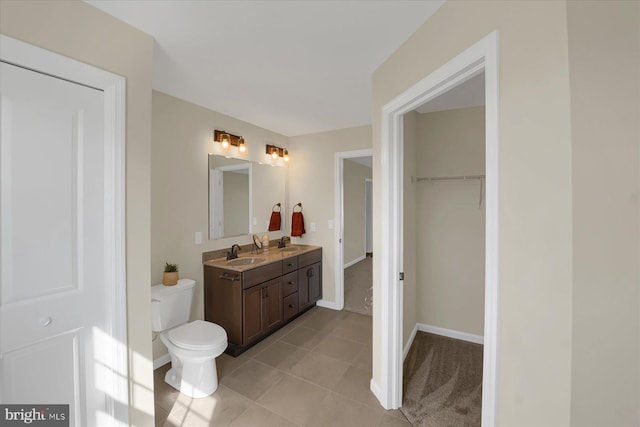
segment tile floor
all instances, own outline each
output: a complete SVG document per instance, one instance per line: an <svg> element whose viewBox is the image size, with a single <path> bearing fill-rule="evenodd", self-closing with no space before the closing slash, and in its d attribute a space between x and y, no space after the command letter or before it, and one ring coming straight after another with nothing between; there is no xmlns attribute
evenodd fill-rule
<svg viewBox="0 0 640 427"><path fill-rule="evenodd" d="M216 359L220 384L217 391L207 398L193 399L179 393L164 382L164 375L170 364L157 369L154 374L156 426L234 426L262 427L309 426L410 426L403 414L398 410L387 411L382 408L369 389L371 374L371 353L372 317L346 311L337 311L315 307L235 359L225 354Z"/></svg>
<svg viewBox="0 0 640 427"><path fill-rule="evenodd" d="M372 288L372 257L367 256L365 259L349 267L344 270L344 304L345 310L363 314L372 315L372 304L371 300L373 295Z"/></svg>

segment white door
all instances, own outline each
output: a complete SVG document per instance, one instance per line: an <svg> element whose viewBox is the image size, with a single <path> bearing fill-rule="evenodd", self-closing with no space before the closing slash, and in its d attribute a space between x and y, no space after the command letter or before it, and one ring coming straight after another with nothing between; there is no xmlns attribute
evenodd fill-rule
<svg viewBox="0 0 640 427"><path fill-rule="evenodd" d="M105 231L108 220L105 214L105 173L104 92L6 63L0 63L1 97L0 182L0 399L1 403L40 404L70 404L70 426L103 425L109 404L110 376L104 374L108 366L104 359L111 334L109 318L109 285L106 281Z"/></svg>

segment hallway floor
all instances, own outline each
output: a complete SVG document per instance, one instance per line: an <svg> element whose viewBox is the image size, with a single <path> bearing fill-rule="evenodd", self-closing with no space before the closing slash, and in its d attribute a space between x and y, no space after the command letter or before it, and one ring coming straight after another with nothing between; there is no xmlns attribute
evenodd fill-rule
<svg viewBox="0 0 640 427"><path fill-rule="evenodd" d="M200 399L194 399L181 394L164 382L164 375L170 365L166 364L154 372L156 426L245 426L256 427L283 426L411 426L399 410L385 411L370 391L372 322L371 316L315 307L235 359L223 353L216 361L220 385L213 395Z"/></svg>
<svg viewBox="0 0 640 427"><path fill-rule="evenodd" d="M372 297L372 257L368 256L365 259L349 267L344 270L344 309L353 312L372 316L372 305L371 301Z"/></svg>

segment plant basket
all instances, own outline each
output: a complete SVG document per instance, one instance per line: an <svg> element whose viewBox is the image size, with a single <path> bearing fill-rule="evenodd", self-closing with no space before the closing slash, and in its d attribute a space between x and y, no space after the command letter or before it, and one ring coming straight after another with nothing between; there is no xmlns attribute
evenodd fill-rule
<svg viewBox="0 0 640 427"><path fill-rule="evenodd" d="M177 271L175 272L163 272L163 279L162 284L166 286L172 286L177 284L178 280L178 273Z"/></svg>

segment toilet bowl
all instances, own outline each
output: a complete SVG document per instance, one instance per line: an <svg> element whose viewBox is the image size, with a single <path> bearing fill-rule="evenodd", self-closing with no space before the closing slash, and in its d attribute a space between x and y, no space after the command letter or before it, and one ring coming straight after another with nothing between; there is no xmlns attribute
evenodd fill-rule
<svg viewBox="0 0 640 427"><path fill-rule="evenodd" d="M152 299L152 318L153 330L160 333L160 338L167 348L171 359L171 367L165 375L165 382L181 392L191 397L198 398L205 397L215 392L218 386L217 372L215 360L227 347L227 335L224 329L218 325L206 321L198 320L187 322L191 307L192 295L195 282L190 279L181 279L176 286L166 286L162 285L152 286L151 295Z"/></svg>
<svg viewBox="0 0 640 427"><path fill-rule="evenodd" d="M227 347L227 335L223 328L216 324L200 320L196 320L161 333L160 338L169 351L172 366L165 375L165 381L170 385L182 393L195 398L205 397L215 392L218 386L217 372L215 360Z"/></svg>

